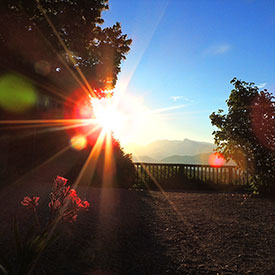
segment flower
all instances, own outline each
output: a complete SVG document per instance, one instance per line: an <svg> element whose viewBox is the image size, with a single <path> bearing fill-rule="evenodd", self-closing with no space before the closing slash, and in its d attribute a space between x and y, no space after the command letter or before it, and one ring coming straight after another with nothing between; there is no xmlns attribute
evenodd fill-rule
<svg viewBox="0 0 275 275"><path fill-rule="evenodd" d="M69 194L70 197L72 198L76 198L77 196L76 190L74 189L70 189Z"/></svg>
<svg viewBox="0 0 275 275"><path fill-rule="evenodd" d="M87 211L90 206L89 202L85 200L82 201L78 196L76 190L69 186L65 186L68 180L65 178L57 176L53 183L52 187L52 191L50 194L50 202L48 205L51 211L52 215L61 215L64 222L65 221L72 222L76 221L79 211Z"/></svg>
<svg viewBox="0 0 275 275"><path fill-rule="evenodd" d="M66 197L64 201L65 202L63 214L63 220L70 222L76 221L77 216L79 211L87 211L90 206L89 202L85 200L86 201L83 201L79 198L75 189L71 189Z"/></svg>
<svg viewBox="0 0 275 275"><path fill-rule="evenodd" d="M57 176L55 180L56 182L63 185L63 186L66 185L66 184L68 180L68 179L65 178L60 176Z"/></svg>
<svg viewBox="0 0 275 275"><path fill-rule="evenodd" d="M68 180L69 179L64 178L60 176L57 176L55 180L54 179L53 187L53 191L57 192L65 186Z"/></svg>
<svg viewBox="0 0 275 275"><path fill-rule="evenodd" d="M87 211L90 206L90 203L87 201L83 201L82 205L83 205L81 209L83 212L83 210Z"/></svg>
<svg viewBox="0 0 275 275"><path fill-rule="evenodd" d="M37 206L38 206L38 202L40 198L41 197L35 197L35 196L32 198L31 198L27 196L25 197L24 198L22 202L21 200L21 203L22 205L27 207L33 209Z"/></svg>
<svg viewBox="0 0 275 275"><path fill-rule="evenodd" d="M68 194L70 190L70 186L64 186L66 185L68 180L67 179L60 176L57 176L52 185L52 191L50 194L50 202L48 205L51 210L51 211L55 211L59 209L63 204L64 199L65 199Z"/></svg>
<svg viewBox="0 0 275 275"><path fill-rule="evenodd" d="M62 188L61 192L62 190L62 196L65 197L67 196L70 190L70 186Z"/></svg>
<svg viewBox="0 0 275 275"><path fill-rule="evenodd" d="M61 206L61 204L59 200L58 199L56 200L51 200L48 206L49 206L49 208L55 211Z"/></svg>

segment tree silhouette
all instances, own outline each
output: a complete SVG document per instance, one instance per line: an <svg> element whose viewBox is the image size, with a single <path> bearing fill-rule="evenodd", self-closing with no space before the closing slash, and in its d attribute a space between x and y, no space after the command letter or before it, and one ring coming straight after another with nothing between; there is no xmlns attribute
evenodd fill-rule
<svg viewBox="0 0 275 275"><path fill-rule="evenodd" d="M78 85L76 78L86 85L91 86L97 96L104 96L101 90L114 88L120 68L121 61L125 59L130 47L132 40L127 38L127 34L122 34L121 25L117 23L110 27L101 28L104 21L101 16L101 12L108 9L108 0L66 0L62 1L46 0L35 1L3 0L0 4L0 49L2 70L20 70L25 73L29 72L32 78L36 75L43 75L66 91L66 88ZM84 78L88 81L85 83Z"/></svg>
<svg viewBox="0 0 275 275"><path fill-rule="evenodd" d="M214 111L210 116L212 125L216 126L219 129L213 132L218 151L222 153L227 159L231 158L244 170L248 171L252 177L251 181L254 189L260 192L275 192L275 107L274 97L266 90L262 91L253 83L248 83L235 78L230 82L235 86L227 101L228 110L228 114L223 114L223 110L218 110L217 114Z"/></svg>
<svg viewBox="0 0 275 275"><path fill-rule="evenodd" d="M136 172L134 165L132 161L132 155L125 153L123 148L121 147L120 142L111 135L112 154L110 159L113 171L106 171L105 166L108 161L106 158L105 150L107 150L106 143L106 139L102 145L102 149L97 159L97 162L95 172L92 178L83 183L90 185L94 187L100 187L104 186L104 178L104 173L109 173L112 177L111 184L104 187L132 188L135 182ZM70 180L72 182L74 182L78 176L82 168L90 153L91 148L88 148L77 153L80 160L76 163L66 175Z"/></svg>
<svg viewBox="0 0 275 275"><path fill-rule="evenodd" d="M104 97L109 94L104 92L113 89L116 83L118 74L121 69L121 63L125 58L130 49L131 40L122 32L120 22L108 27L103 27L102 12L108 9L108 0L30 0L26 1L18 0L0 0L0 53L1 57L0 70L0 77L10 74L23 79L35 86L38 97L36 104L21 112L14 112L3 110L0 105L1 119L46 119L64 118L65 111L74 109L77 101L84 95L86 100L90 101L90 97ZM7 151L2 158L6 159L7 174L14 175L23 173L67 146L71 138L66 131L53 131L50 127L41 133L36 135L35 126L24 130L1 125L2 136L5 136ZM121 156L129 159L118 146ZM75 118L71 112L67 119ZM98 135L96 132L93 137L95 141ZM53 104L43 104L49 101ZM51 107L54 111L51 114Z"/></svg>

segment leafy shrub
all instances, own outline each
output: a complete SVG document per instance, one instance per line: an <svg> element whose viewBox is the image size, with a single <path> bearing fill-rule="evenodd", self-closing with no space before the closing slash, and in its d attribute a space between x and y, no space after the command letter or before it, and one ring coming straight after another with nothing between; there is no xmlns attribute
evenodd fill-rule
<svg viewBox="0 0 275 275"><path fill-rule="evenodd" d="M224 155L226 159L232 158L242 170L246 170L251 176L251 185L255 192L268 194L275 193L275 110L274 96L266 90L260 91L258 87L253 83L248 83L234 78L231 82L234 86L227 101L228 110L228 114L223 114L223 110L218 110L218 113L213 112L210 116L212 125L216 126L217 130L213 132L218 151Z"/></svg>

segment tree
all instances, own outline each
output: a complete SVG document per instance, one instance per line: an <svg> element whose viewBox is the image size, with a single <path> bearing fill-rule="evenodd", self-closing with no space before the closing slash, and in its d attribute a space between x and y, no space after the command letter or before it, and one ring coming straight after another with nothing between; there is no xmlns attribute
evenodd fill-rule
<svg viewBox="0 0 275 275"><path fill-rule="evenodd" d="M224 115L223 110L218 110L218 113L213 112L210 116L212 125L216 126L219 129L213 132L217 147L217 151L223 154L227 160L231 158L236 162L239 167L248 172L251 176L251 184L255 191L262 192L275 192L275 106L274 97L267 90L259 91L259 88L253 83L248 83L234 78L231 82L234 86L228 100L226 100L228 108L228 113Z"/></svg>
<svg viewBox="0 0 275 275"><path fill-rule="evenodd" d="M67 93L71 90L82 83L91 92L100 97L105 95L102 90L111 89L115 86L120 69L121 61L125 59L130 47L132 40L127 38L127 34L122 34L121 26L118 22L111 27L101 27L104 21L101 16L101 12L108 9L108 0L66 0L62 1L48 0L32 0L28 1L16 0L3 0L0 4L0 50L2 71L15 70L28 73L31 78L42 74Z"/></svg>
<svg viewBox="0 0 275 275"><path fill-rule="evenodd" d="M0 0L0 80L11 74L13 78L9 83L12 89L17 90L18 85L24 81L34 89L37 96L34 104L29 104L29 108L17 113L11 109L6 111L0 104L0 111L1 119L49 119L64 118L64 113L75 109L78 99L91 103L90 97L104 97L111 94L105 92L115 87L122 60L126 59L126 55L129 51L132 40L122 33L120 22L108 27L103 27L102 12L108 9L108 0L30 0L26 1L20 0ZM12 137L7 154L10 168L7 174L11 173L15 170L27 171L35 160L41 161L68 145L70 138L66 131L60 131L52 132L52 128L37 135L34 127L28 128L24 131L20 128L15 130L18 135L14 135L15 129L9 126L1 126L2 136L5 131L7 141ZM53 103L53 109L59 113L49 112L50 106L49 101ZM2 89L0 93L4 93L8 97L10 93ZM19 83L15 88L13 79L17 79ZM70 112L69 119L74 118L74 113ZM22 164L18 159L18 155L22 156ZM14 105L13 98L9 98ZM19 139L21 133L23 139ZM93 134L95 140L97 135Z"/></svg>
<svg viewBox="0 0 275 275"><path fill-rule="evenodd" d="M118 140L111 135L112 151L112 156L109 160L112 164L114 170L112 172L108 171L112 176L112 181L108 187L132 188L135 181L136 175L136 171L134 165L132 161L132 155L125 153ZM106 138L102 145L102 149L97 159L95 172L92 179L89 181L84 181L84 183L95 187L100 187L104 186L104 180L105 166L108 161L106 158L105 150L107 150L106 143ZM80 159L71 169L66 175L70 180L70 181L74 182L78 176L82 168L90 153L89 149L77 152Z"/></svg>

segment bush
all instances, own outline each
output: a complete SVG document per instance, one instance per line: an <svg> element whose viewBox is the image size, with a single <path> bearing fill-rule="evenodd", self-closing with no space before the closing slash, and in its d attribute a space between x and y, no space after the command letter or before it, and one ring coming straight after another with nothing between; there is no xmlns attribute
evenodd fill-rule
<svg viewBox="0 0 275 275"><path fill-rule="evenodd" d="M228 113L223 115L223 110L219 110L217 113L213 112L210 116L212 125L216 126L219 129L213 132L218 151L224 155L226 159L233 159L240 168L247 171L251 176L251 186L255 192L267 194L275 193L275 110L274 96L267 92L267 90L262 91L253 83L248 83L235 78L230 82L235 86L227 101L228 109Z"/></svg>

